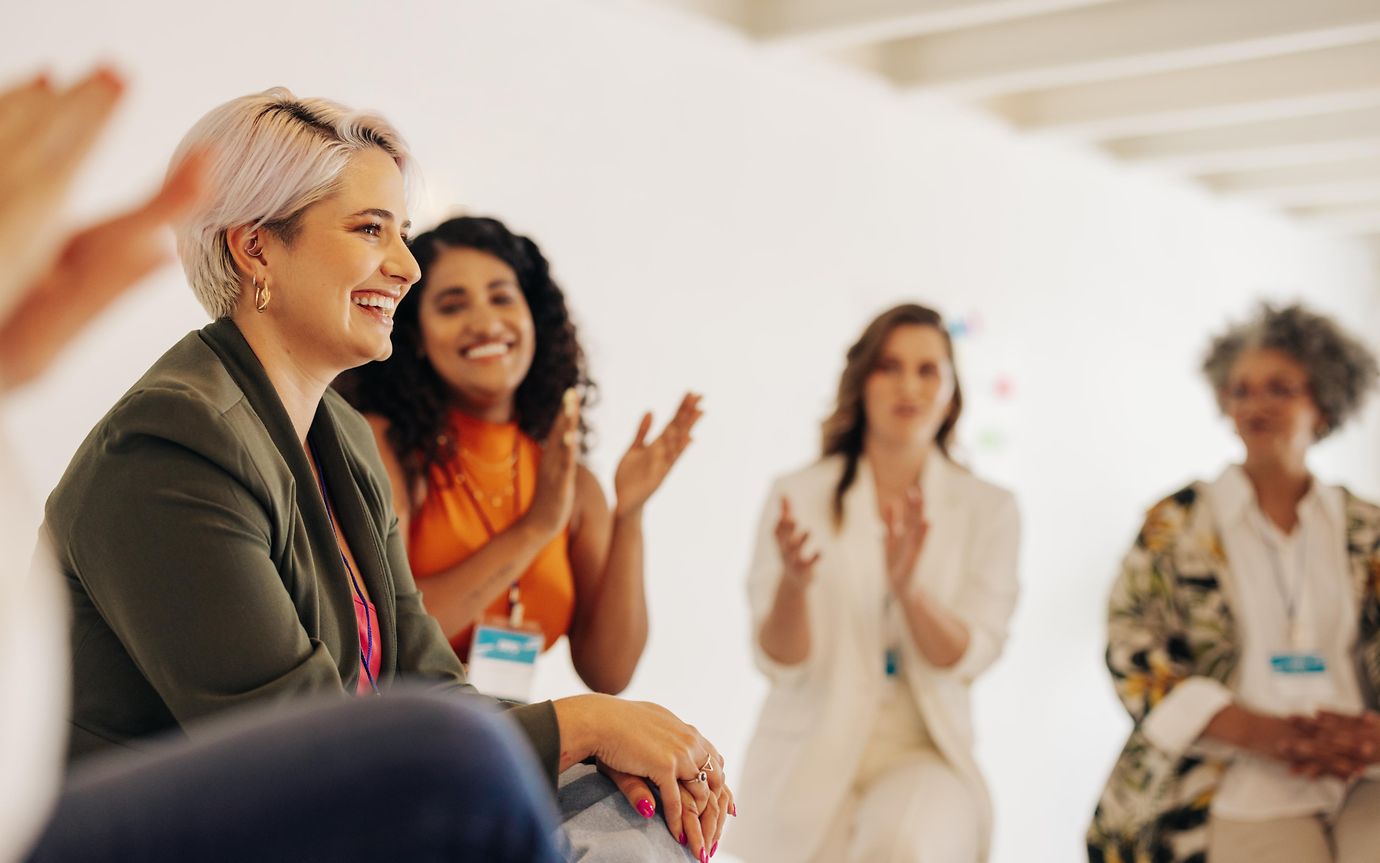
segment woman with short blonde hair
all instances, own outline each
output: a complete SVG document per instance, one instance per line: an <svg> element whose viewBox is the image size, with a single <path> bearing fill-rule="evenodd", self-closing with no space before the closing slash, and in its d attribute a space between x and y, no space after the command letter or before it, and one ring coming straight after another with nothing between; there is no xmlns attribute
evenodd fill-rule
<svg viewBox="0 0 1380 863"><path fill-rule="evenodd" d="M379 118L277 89L227 102L190 131L178 154L210 149L212 194L179 228L179 245L192 287L215 321L181 340L115 405L81 446L48 503L46 529L73 590L73 753L78 758L113 745L135 747L157 731L195 732L196 720L238 707L312 695L385 695L408 682L467 697L465 674L413 583L382 465L368 424L328 387L341 372L391 353L392 313L420 276L408 243L407 150L394 130ZM699 733L660 707L599 696L579 696L509 709L551 782L570 765L592 756L621 781L643 783L649 820L655 785L672 835L689 834L698 849L714 838L726 789L719 753Z"/></svg>

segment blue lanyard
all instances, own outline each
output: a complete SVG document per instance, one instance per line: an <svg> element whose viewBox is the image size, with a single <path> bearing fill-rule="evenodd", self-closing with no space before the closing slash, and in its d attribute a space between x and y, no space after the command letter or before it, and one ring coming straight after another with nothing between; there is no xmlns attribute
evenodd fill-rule
<svg viewBox="0 0 1380 863"><path fill-rule="evenodd" d="M374 646L374 638L371 618L368 612L368 603L343 548L337 539L337 548L350 579L353 591L365 610L364 616L366 629L366 648L359 650L363 672L368 679L374 695L381 695L371 669ZM335 534L335 521L324 480L324 474L314 448L309 445L311 458L317 474L317 479L333 534Z"/></svg>

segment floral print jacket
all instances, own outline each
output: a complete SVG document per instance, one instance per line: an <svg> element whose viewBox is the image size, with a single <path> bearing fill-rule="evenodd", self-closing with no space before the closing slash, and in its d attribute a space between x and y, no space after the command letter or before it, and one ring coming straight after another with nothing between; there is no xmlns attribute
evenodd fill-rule
<svg viewBox="0 0 1380 863"><path fill-rule="evenodd" d="M1175 757L1154 747L1142 733L1141 722L1175 685L1191 676L1206 676L1227 684L1237 659L1235 622L1223 587L1228 565L1200 482L1154 505L1124 562L1109 601L1107 662L1117 692L1135 724L1099 800L1087 837L1090 863L1205 863L1211 799L1228 764L1202 751ZM1344 492L1348 554L1353 586L1361 615L1358 630L1362 669L1373 692L1380 692L1380 507Z"/></svg>

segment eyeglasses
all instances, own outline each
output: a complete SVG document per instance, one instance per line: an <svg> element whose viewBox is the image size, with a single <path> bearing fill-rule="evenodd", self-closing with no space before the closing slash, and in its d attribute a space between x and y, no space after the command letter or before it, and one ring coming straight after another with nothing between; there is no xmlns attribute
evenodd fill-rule
<svg viewBox="0 0 1380 863"><path fill-rule="evenodd" d="M1228 388L1225 393L1226 401L1233 403L1243 403L1257 398L1271 404L1285 404L1306 395L1309 389L1305 386L1278 381L1271 381L1259 389L1243 384L1237 384Z"/></svg>

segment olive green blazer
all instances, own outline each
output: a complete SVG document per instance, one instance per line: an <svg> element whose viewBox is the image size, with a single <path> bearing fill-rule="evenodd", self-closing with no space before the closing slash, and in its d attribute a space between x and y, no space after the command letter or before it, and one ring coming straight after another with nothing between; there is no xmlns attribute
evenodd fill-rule
<svg viewBox="0 0 1380 863"><path fill-rule="evenodd" d="M86 437L47 503L44 530L65 576L72 603L73 694L70 753L74 759L113 744L138 747L138 739L238 707L322 694L354 694L360 672L358 632L350 583L310 463L262 366L234 323L224 318L180 340L127 392ZM308 431L338 518L378 612L382 693L404 680L467 693L464 669L423 604L410 570L384 469L367 422L329 389ZM554 708L547 702L512 709L553 784L560 752Z"/></svg>

